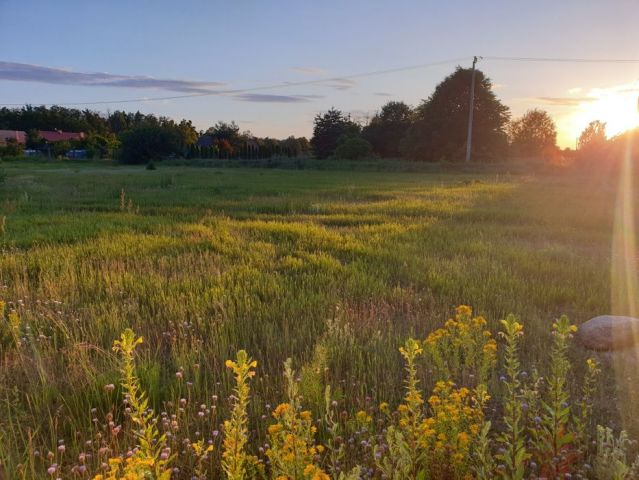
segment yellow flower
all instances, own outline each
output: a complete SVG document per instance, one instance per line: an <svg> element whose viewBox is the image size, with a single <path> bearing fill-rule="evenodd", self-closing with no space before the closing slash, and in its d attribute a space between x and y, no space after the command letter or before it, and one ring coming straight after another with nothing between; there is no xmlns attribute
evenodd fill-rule
<svg viewBox="0 0 639 480"><path fill-rule="evenodd" d="M467 446L470 441L470 436L465 432L460 432L457 437L458 443L463 447Z"/></svg>
<svg viewBox="0 0 639 480"><path fill-rule="evenodd" d="M388 413L389 411L389 404L386 402L382 402L379 406L379 410L383 413Z"/></svg>
<svg viewBox="0 0 639 480"><path fill-rule="evenodd" d="M268 426L268 432L270 435L274 435L278 433L283 429L282 425L278 424L273 424Z"/></svg>
<svg viewBox="0 0 639 480"><path fill-rule="evenodd" d="M356 420L360 423L368 423L371 421L371 417L364 411L358 411L356 414Z"/></svg>
<svg viewBox="0 0 639 480"><path fill-rule="evenodd" d="M461 305L456 308L456 314L462 316L468 316L472 315L472 308L469 306L465 305Z"/></svg>
<svg viewBox="0 0 639 480"><path fill-rule="evenodd" d="M280 417L289 411L290 407L291 406L287 403L282 403L277 406L274 411L272 415L276 418Z"/></svg>
<svg viewBox="0 0 639 480"><path fill-rule="evenodd" d="M497 349L497 345L495 341L494 340L490 340L484 345L483 350L483 352L487 354L491 354L496 353Z"/></svg>

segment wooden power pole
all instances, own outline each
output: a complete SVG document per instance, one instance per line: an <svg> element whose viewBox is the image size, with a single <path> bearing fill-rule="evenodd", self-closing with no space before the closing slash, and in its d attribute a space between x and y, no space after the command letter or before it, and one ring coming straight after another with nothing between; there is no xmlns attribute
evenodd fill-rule
<svg viewBox="0 0 639 480"><path fill-rule="evenodd" d="M472 139L473 118L474 112L475 83L476 71L477 55L473 57L472 70L470 92L469 108L468 125L467 135L466 150L465 162L469 163L471 159Z"/></svg>

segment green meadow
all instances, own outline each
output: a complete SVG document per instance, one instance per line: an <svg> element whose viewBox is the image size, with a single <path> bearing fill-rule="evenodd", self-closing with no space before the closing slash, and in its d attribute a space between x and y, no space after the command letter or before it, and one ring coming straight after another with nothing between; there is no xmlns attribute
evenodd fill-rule
<svg viewBox="0 0 639 480"><path fill-rule="evenodd" d="M250 419L258 419L281 400L283 361L293 358L305 407L321 413L327 383L345 411L356 411L386 401L395 406L403 398L404 366L398 349L409 336L424 339L465 303L487 319L489 330L498 331L499 321L513 312L525 327L520 354L524 368L546 372L553 321L565 313L575 325L611 310L611 248L618 180L613 176L596 178L564 172L524 175L472 173L204 168L160 165L157 170L97 163L17 163L1 163L0 215L4 220L0 243L0 298L19 314L19 322L0 332L0 454L6 472L22 472L15 478L35 478L47 468L47 451L53 452L59 465L70 465L109 420L121 418L119 360L110 345L128 326L145 340L137 349L137 375L157 413L185 399L183 433L191 439L212 434L228 413L233 379L223 363L244 348L257 362L257 374L251 383ZM631 416L623 384L603 374L593 414L608 425L634 429L623 420ZM576 378L583 374L585 353L576 346L569 351ZM250 426L255 445L265 440L265 427L256 421ZM215 399L218 413L199 419L196 410ZM418 374L426 391L434 386L427 364ZM499 367L489 382L498 385ZM58 452L61 439L67 452Z"/></svg>

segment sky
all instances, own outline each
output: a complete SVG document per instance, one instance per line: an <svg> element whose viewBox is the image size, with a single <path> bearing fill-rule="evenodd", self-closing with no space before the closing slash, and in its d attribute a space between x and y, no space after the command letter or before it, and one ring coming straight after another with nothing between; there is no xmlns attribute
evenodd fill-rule
<svg viewBox="0 0 639 480"><path fill-rule="evenodd" d="M437 84L458 65L470 66L472 56L639 59L639 0L486 1L348 0L297 1L139 0L58 0L0 0L0 104L39 104L117 101L113 103L78 106L106 112L121 109L191 119L198 129L205 129L219 121L234 121L257 136L311 136L314 116L332 106L349 113L363 122L389 100L402 100L414 106L430 95ZM493 81L495 93L517 117L532 107L548 110L558 125L560 146L573 146L580 131L592 120L606 120L610 135L639 124L639 63L560 63L503 61L484 58L477 65ZM367 76L350 75L443 62L442 64Z"/></svg>

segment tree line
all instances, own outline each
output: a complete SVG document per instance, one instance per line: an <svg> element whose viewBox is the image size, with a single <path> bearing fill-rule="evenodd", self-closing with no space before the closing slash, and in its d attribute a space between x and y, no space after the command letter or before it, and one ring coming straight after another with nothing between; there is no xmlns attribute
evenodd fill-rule
<svg viewBox="0 0 639 480"><path fill-rule="evenodd" d="M256 137L247 131L242 132L234 122L218 122L205 131L198 131L189 120L184 119L178 122L167 117L146 114L117 111L104 115L88 109L82 110L57 106L26 106L19 108L0 108L0 130L21 130L27 133L26 148L44 149L56 156L64 156L70 149L85 149L91 158L116 158L125 163L141 163L169 157L186 158L267 158L273 155L290 156L309 155L310 145L306 138L291 136L283 140ZM39 136L38 131L55 130L86 133L85 139L55 142L49 145ZM0 155L20 155L23 146L8 141L0 150Z"/></svg>
<svg viewBox="0 0 639 480"><path fill-rule="evenodd" d="M315 155L320 158L359 158L374 155L384 158L404 158L423 161L462 161L465 156L472 70L459 67L438 85L430 96L414 108L401 101L389 101L364 125L357 124L346 114L334 108L315 117L314 132L311 142ZM536 157L553 163L569 157L585 159L607 156L618 151L624 136L608 140L605 131L606 124L597 120L590 123L580 136L576 151L560 150L557 144L557 128L551 116L545 111L538 109L529 110L520 117L512 120L510 110L495 95L490 79L480 70L475 72L475 94L472 151L472 160L479 162L501 161L508 157Z"/></svg>
<svg viewBox="0 0 639 480"><path fill-rule="evenodd" d="M169 118L147 114L116 111L105 115L87 109L81 110L55 106L49 108L28 106L16 109L0 108L0 129L27 131L27 146L33 148L42 147L43 143L37 134L38 130L63 130L87 133L85 140L52 145L55 154L72 148L86 148L91 157L115 157L126 163L144 163L154 159L170 157L197 158L269 158L275 155L293 157L312 155L319 159L396 158L434 162L463 160L466 147L470 89L473 76L472 70L459 67L438 84L431 95L414 108L401 101L389 101L365 124L356 123L348 114L334 108L315 116L313 135L310 142L305 138L291 136L283 140L256 137L249 132L242 132L234 122L219 122L205 131L198 132L190 120L175 121ZM557 146L557 128L548 112L537 109L530 110L519 118L512 119L510 110L495 94L491 80L481 70L476 70L474 78L474 92L472 159L477 162L501 161L510 156L543 158L551 162L575 153L560 150ZM577 157L590 158L618 150L620 139L606 140L605 123L594 121L583 131L577 146ZM4 151L19 148L14 145L5 145Z"/></svg>

